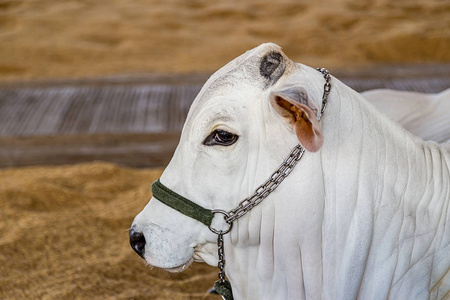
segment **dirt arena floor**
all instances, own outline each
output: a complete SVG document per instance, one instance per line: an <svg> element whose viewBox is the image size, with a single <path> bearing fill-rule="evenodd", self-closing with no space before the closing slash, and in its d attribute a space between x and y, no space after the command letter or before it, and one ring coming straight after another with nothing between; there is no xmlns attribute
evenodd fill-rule
<svg viewBox="0 0 450 300"><path fill-rule="evenodd" d="M211 287L217 277L217 270L204 264L195 264L183 273L173 274L146 266L130 247L128 240L128 229L134 217L148 202L150 195L150 184L159 177L161 170L157 169L140 170L121 168L111 164L98 162L64 167L40 167L0 170L0 299L182 299L218 299L218 297L204 293Z"/></svg>
<svg viewBox="0 0 450 300"><path fill-rule="evenodd" d="M249 1L169 0L165 1L147 0L68 0L0 0L0 83L25 82L54 79L71 79L148 74L177 74L210 73L245 51L261 43L270 41L279 44L293 60L313 66L342 69L388 64L450 63L450 2L439 0L372 0L275 1L263 0ZM195 264L183 273L171 274L148 266L130 249L127 231L134 217L150 199L150 186L163 169L131 169L103 162L93 162L55 167L45 166L0 169L0 299L221 299L205 293L216 279L217 269L203 264ZM65 137L45 137L61 140Z"/></svg>

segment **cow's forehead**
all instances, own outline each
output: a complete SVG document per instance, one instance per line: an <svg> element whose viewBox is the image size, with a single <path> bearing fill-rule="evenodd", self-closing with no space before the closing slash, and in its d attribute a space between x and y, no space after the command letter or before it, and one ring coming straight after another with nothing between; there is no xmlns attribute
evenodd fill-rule
<svg viewBox="0 0 450 300"><path fill-rule="evenodd" d="M266 43L248 51L230 62L212 75L205 84L196 98L191 108L190 115L195 114L196 108L201 105L205 105L205 102L212 98L229 94L233 94L245 91L261 92L275 84L280 78L289 74L295 69L295 63L290 60L282 51L278 45L271 43Z"/></svg>
<svg viewBox="0 0 450 300"><path fill-rule="evenodd" d="M223 81L228 81L228 79L239 78L245 82L253 84L256 86L266 86L269 80L265 78L263 72L267 72L267 70L261 70L261 65L266 57L273 55L278 56L283 66L282 71L279 75L281 76L293 63L282 51L278 45L271 43L266 43L248 51L231 61L212 75L210 79L205 83L204 88L209 89Z"/></svg>

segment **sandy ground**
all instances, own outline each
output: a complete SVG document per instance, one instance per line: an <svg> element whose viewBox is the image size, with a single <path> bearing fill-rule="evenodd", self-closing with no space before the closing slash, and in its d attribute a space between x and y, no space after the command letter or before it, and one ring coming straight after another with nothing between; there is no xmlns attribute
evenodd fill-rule
<svg viewBox="0 0 450 300"><path fill-rule="evenodd" d="M172 274L146 266L143 261L129 246L127 231L134 217L148 202L150 195L150 184L160 176L161 170L139 170L127 169L104 163L93 163L64 167L40 167L21 169L0 169L0 299L166 299L218 299L217 296L206 295L205 291L210 288L216 279L217 270L204 264L195 264L184 273Z"/></svg>
<svg viewBox="0 0 450 300"><path fill-rule="evenodd" d="M18 80L34 78L91 77L116 74L212 72L243 52L263 42L271 41L281 45L291 59L313 66L339 67L360 66L376 63L450 62L450 2L446 0L324 0L313 1L283 0L279 1L265 0L242 1L176 0L95 0L0 0L0 80Z"/></svg>

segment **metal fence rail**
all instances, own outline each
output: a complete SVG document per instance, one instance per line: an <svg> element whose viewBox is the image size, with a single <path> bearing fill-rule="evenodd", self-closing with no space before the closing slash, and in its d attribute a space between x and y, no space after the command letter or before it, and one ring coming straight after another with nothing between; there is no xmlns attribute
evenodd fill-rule
<svg viewBox="0 0 450 300"><path fill-rule="evenodd" d="M190 105L200 89L201 85L162 85L142 86L110 85L112 86L88 87L52 87L30 88L12 88L0 89L0 136L60 135L72 134L117 133L147 133L180 131Z"/></svg>
<svg viewBox="0 0 450 300"><path fill-rule="evenodd" d="M123 133L153 133L180 132L190 106L202 86L199 84L140 84L136 85L115 83L99 85L50 85L30 87L6 87L0 88L0 136L34 136ZM378 88L385 88L423 92L438 92L450 87L450 77L441 76L432 78L374 78L340 77L342 81L356 90L360 91Z"/></svg>

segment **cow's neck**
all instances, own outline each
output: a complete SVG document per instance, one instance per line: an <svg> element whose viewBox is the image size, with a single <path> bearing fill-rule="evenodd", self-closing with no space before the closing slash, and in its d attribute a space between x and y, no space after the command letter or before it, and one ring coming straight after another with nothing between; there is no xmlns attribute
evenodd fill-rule
<svg viewBox="0 0 450 300"><path fill-rule="evenodd" d="M324 292L339 298L357 298L368 299L372 297L402 299L411 298L420 293L427 293L448 270L439 270L437 264L449 265L449 259L443 254L435 254L435 247L440 247L448 255L450 248L449 237L444 241L444 229L449 230L450 218L449 204L450 180L448 165L450 156L434 144L423 143L380 114L357 94L348 89L338 88L342 95L329 108L330 118L325 120L336 126L324 134L329 140L322 153L324 178L326 192L323 225L323 268ZM429 261L435 256L435 261Z"/></svg>
<svg viewBox="0 0 450 300"><path fill-rule="evenodd" d="M308 174L300 181L293 171L274 192L259 205L255 207L246 215L235 222L232 231L225 236L226 272L233 286L233 293L236 299L301 299L302 289L288 290L286 286L294 286L299 287L299 280L303 282L303 271L305 267L311 269L313 264L320 263L320 251L311 251L312 248L301 249L300 243L310 243L302 237L302 230L315 231L320 236L321 213L323 209L321 202L317 201L316 197L323 198L323 186L310 187L308 183L315 175L314 181L321 181L320 174ZM249 190L264 182L283 160L296 141L292 140L293 144L285 147L286 153L269 156L259 155L259 161L253 162L260 167L249 167L257 171L248 178L252 186ZM297 170L308 164L320 163L320 156L316 155L312 156L306 153L296 167ZM310 193L306 193L299 199L299 190L315 189ZM312 282L317 280L311 278L309 274L305 274L306 280ZM318 239L314 248L319 249L320 239ZM300 255L305 260L304 264L297 259ZM307 220L306 224L299 224L299 220ZM311 222L313 214L317 222ZM305 204L299 206L299 200ZM318 226L312 228L311 223ZM242 186L248 186L247 181Z"/></svg>
<svg viewBox="0 0 450 300"><path fill-rule="evenodd" d="M331 99L323 124L326 144L320 154L306 153L293 174L283 182L277 191L245 217L239 220L230 235L226 237L227 269L236 299L268 299L337 298L348 299L363 295L382 297L380 291L395 294L402 284L423 270L423 276L427 276L429 268L434 268L430 279L425 281L433 286L446 270L440 270L435 264L441 259L446 259L444 253L431 265L426 258L430 250L439 244L449 251L449 241L444 240L444 226L450 224L449 200L441 202L449 197L449 170L441 167L448 162L439 148L419 141L380 115L356 94L340 87ZM307 164L313 165L318 173L304 174L300 169ZM365 282L370 283L374 290L367 290Z"/></svg>
<svg viewBox="0 0 450 300"><path fill-rule="evenodd" d="M243 218L237 221L225 243L225 248L227 262L226 271L232 283L235 299L301 299L306 292L304 288L313 289L309 284L316 285L320 273L314 272L315 266L320 266L321 261L320 246L321 224L323 207L319 200L306 194L300 200L295 177L287 177L278 190L265 200L263 204L255 208ZM319 238L314 240L303 234L304 231ZM298 206L298 201L302 201L305 205ZM287 287L296 287L288 290ZM316 191L319 196L320 191Z"/></svg>

